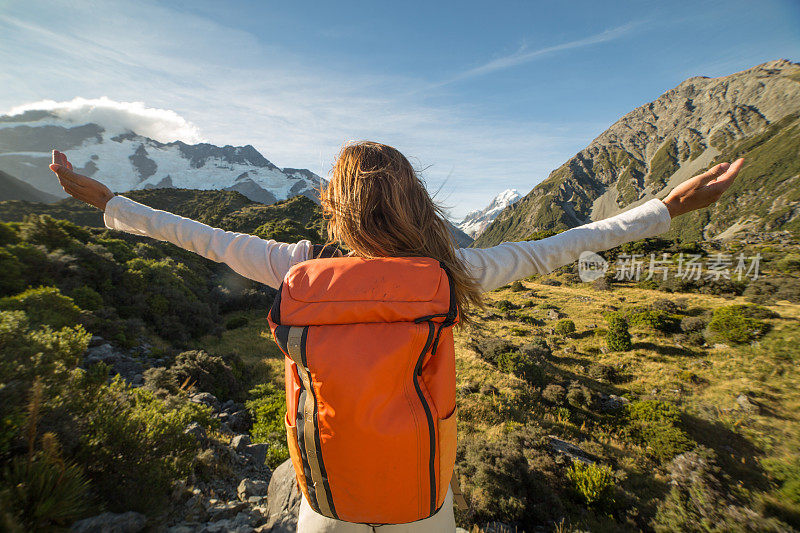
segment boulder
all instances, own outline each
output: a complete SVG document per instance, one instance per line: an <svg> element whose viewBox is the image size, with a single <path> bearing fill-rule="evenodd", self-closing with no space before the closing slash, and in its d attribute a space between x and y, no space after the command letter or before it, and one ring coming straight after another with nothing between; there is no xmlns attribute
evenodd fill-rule
<svg viewBox="0 0 800 533"><path fill-rule="evenodd" d="M184 430L184 434L189 434L195 436L199 440L204 440L206 437L206 432L204 428L197 422L193 422L187 426Z"/></svg>
<svg viewBox="0 0 800 533"><path fill-rule="evenodd" d="M260 443L258 444L248 445L245 450L254 460L257 465L262 465L265 463L269 445L265 443Z"/></svg>
<svg viewBox="0 0 800 533"><path fill-rule="evenodd" d="M249 431L252 426L252 420L248 410L239 410L229 415L227 419L227 423L232 430L238 433L244 433Z"/></svg>
<svg viewBox="0 0 800 533"><path fill-rule="evenodd" d="M147 521L145 515L132 511L122 513L116 513L106 512L99 515L81 520L73 524L71 531L78 533L137 533L145 529Z"/></svg>
<svg viewBox="0 0 800 533"><path fill-rule="evenodd" d="M599 401L599 407L601 411L612 411L620 408L631 402L626 398L612 394L608 395L601 393Z"/></svg>
<svg viewBox="0 0 800 533"><path fill-rule="evenodd" d="M233 437L230 444L231 448L238 452L242 453L246 452L248 447L252 444L249 435L240 434Z"/></svg>
<svg viewBox="0 0 800 533"><path fill-rule="evenodd" d="M206 405L212 408L213 411L219 411L220 407L220 403L218 399L212 394L207 392L201 392L191 395L189 398L190 401Z"/></svg>
<svg viewBox="0 0 800 533"><path fill-rule="evenodd" d="M275 533L294 533L297 528L297 520L301 499L301 494L296 479L291 460L287 460L275 469L270 480L267 493L269 518L265 530Z"/></svg>
<svg viewBox="0 0 800 533"><path fill-rule="evenodd" d="M248 501L252 497L257 497L266 496L268 489L268 485L266 481L262 480L257 480L245 478L240 483L238 486L237 491L238 496L241 501Z"/></svg>
<svg viewBox="0 0 800 533"><path fill-rule="evenodd" d="M739 407L744 411L751 414L757 414L760 412L760 408L758 404L753 400L744 394L740 394L737 398L736 401Z"/></svg>
<svg viewBox="0 0 800 533"><path fill-rule="evenodd" d="M588 464L592 464L596 461L591 457L589 453L583 450L576 445L552 435L548 435L551 448L558 454L565 456L574 461L579 461Z"/></svg>

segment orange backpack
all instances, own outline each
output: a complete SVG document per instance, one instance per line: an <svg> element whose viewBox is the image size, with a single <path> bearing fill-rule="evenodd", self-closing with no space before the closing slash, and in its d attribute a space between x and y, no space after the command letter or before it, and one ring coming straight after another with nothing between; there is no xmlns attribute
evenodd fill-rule
<svg viewBox="0 0 800 533"><path fill-rule="evenodd" d="M446 270L435 259L414 257L368 259L348 257L308 260L289 269L268 317L274 339L285 355L286 419L288 446L299 485L310 506L322 515L350 522L374 524L399 524L431 517L442 505L453 473L456 449L455 363L452 326L459 319Z"/></svg>

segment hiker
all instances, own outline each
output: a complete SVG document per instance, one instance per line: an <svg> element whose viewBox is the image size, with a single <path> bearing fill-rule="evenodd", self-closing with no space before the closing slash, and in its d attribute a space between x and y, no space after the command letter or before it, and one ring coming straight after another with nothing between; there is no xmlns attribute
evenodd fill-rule
<svg viewBox="0 0 800 533"><path fill-rule="evenodd" d="M320 193L330 246L320 249L307 240L286 244L213 227L117 196L96 180L75 173L63 152L54 151L52 168L67 193L104 211L104 223L108 228L164 240L218 262L224 262L241 275L280 290L267 318L275 339L286 356L287 440L302 496L297 528L302 532L454 532L452 475L455 456L455 367L452 326L469 322L470 312L482 306L482 293L535 274L544 274L576 260L583 251L601 251L668 231L673 217L713 204L732 183L744 162L722 163L674 188L663 200L654 198L613 217L586 224L538 241L509 242L487 249L457 249L445 219L407 159L395 148L374 142L358 142L344 145L333 167L331 179Z"/></svg>

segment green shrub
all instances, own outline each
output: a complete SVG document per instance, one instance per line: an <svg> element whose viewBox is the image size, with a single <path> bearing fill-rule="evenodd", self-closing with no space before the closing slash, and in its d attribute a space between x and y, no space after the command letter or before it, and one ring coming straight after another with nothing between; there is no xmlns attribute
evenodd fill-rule
<svg viewBox="0 0 800 533"><path fill-rule="evenodd" d="M39 215L33 214L26 217L24 222L21 227L20 235L22 239L30 243L37 244L45 246L48 250L61 249L69 249L78 244L68 230L69 226L76 227L75 225L63 220L57 220L48 215Z"/></svg>
<svg viewBox="0 0 800 533"><path fill-rule="evenodd" d="M47 325L57 329L78 324L81 317L81 310L70 297L61 294L60 290L55 287L41 287L33 289L29 289L17 295L0 299L0 310L23 310L32 324Z"/></svg>
<svg viewBox="0 0 800 533"><path fill-rule="evenodd" d="M613 494L616 480L612 469L608 465L589 464L579 461L573 461L566 474L567 478L572 484L575 491L587 505L602 507L613 503Z"/></svg>
<svg viewBox="0 0 800 533"><path fill-rule="evenodd" d="M541 384L544 380L545 375L541 368L532 360L524 355L519 351L514 351L503 353L498 357L497 364L499 370L512 374L532 384Z"/></svg>
<svg viewBox="0 0 800 533"><path fill-rule="evenodd" d="M517 319L521 322L533 326L542 326L546 323L542 320L537 318L532 315L525 313L521 313L517 315Z"/></svg>
<svg viewBox="0 0 800 533"><path fill-rule="evenodd" d="M510 326L509 329L510 333L515 336L527 336L530 332L527 328L516 326Z"/></svg>
<svg viewBox="0 0 800 533"><path fill-rule="evenodd" d="M535 337L521 347L521 351L528 357L533 359L550 357L552 354L551 348L547 343L545 339L539 337Z"/></svg>
<svg viewBox="0 0 800 533"><path fill-rule="evenodd" d="M569 319L560 319L556 324L554 330L556 334L564 336L574 333L577 330L573 321Z"/></svg>
<svg viewBox="0 0 800 533"><path fill-rule="evenodd" d="M457 459L457 469L464 494L470 505L469 521L480 523L497 520L508 524L518 524L524 531L536 531L538 526L551 523L563 515L563 506L558 493L564 488L564 483L549 452L549 440L540 428L529 424L512 427L491 440L480 434L459 436Z"/></svg>
<svg viewBox="0 0 800 533"><path fill-rule="evenodd" d="M593 403L593 397L589 388L574 381L570 386L566 394L566 399L569 404L570 405L577 408L583 407L590 408Z"/></svg>
<svg viewBox="0 0 800 533"><path fill-rule="evenodd" d="M695 444L682 428L681 412L678 408L671 404L655 400L632 401L622 410L625 426L621 432L635 444L645 447L645 454L661 463L668 461L677 455L693 448Z"/></svg>
<svg viewBox="0 0 800 533"><path fill-rule="evenodd" d="M632 347L631 337L628 328L628 324L625 318L616 313L611 313L606 317L608 324L608 329L606 335L606 343L609 349L613 351L629 351Z"/></svg>
<svg viewBox="0 0 800 533"><path fill-rule="evenodd" d="M551 383L544 388L542 392L542 398L552 404L557 405L563 405L565 401L566 396L566 392L563 386L559 385L560 384Z"/></svg>
<svg viewBox="0 0 800 533"><path fill-rule="evenodd" d="M588 369L588 376L593 379L608 383L613 383L617 380L617 375L616 371L613 367L599 363L592 363Z"/></svg>
<svg viewBox="0 0 800 533"><path fill-rule="evenodd" d="M519 306L506 299L498 301L495 305L496 308L506 311L512 310L516 310L520 308Z"/></svg>
<svg viewBox="0 0 800 533"><path fill-rule="evenodd" d="M247 325L250 322L246 316L238 316L227 320L225 324L225 328L229 330L236 329Z"/></svg>
<svg viewBox="0 0 800 533"><path fill-rule="evenodd" d="M668 493L659 504L652 525L653 529L658 533L666 533L676 531L696 533L702 532L747 531L772 532L776 533L791 530L787 525L774 518L765 517L762 513L743 505L736 497L737 492L732 486L731 481L717 465L713 451L700 447L696 450L676 456L667 467L670 480Z"/></svg>
<svg viewBox="0 0 800 533"><path fill-rule="evenodd" d="M77 305L82 309L91 311L95 311L103 306L103 299L101 295L90 287L84 286L80 286L73 291L70 296Z"/></svg>
<svg viewBox="0 0 800 533"><path fill-rule="evenodd" d="M627 317L629 325L634 327L645 328L666 333L679 331L679 318L662 310L656 309L651 310L643 309L638 309L630 312Z"/></svg>
<svg viewBox="0 0 800 533"><path fill-rule="evenodd" d="M715 309L708 328L722 339L732 343L747 343L761 336L768 331L769 325L755 318L750 318L753 314L758 313L757 306L737 305L731 305Z"/></svg>
<svg viewBox="0 0 800 533"><path fill-rule="evenodd" d="M85 516L90 508L89 483L79 466L63 460L59 457L48 457L40 451L30 459L24 456L16 456L5 466L0 484L0 505L8 516L12 516L20 530L41 531L62 528Z"/></svg>
<svg viewBox="0 0 800 533"><path fill-rule="evenodd" d="M119 512L131 510L153 514L163 509L169 501L172 483L189 475L198 446L197 440L183 431L193 421L205 427L214 427L210 408L173 395L167 402L158 399L150 390L130 387L118 377L106 385L104 376L76 369L53 404L54 410L71 414L70 438L77 440L73 459L84 468L97 493L111 511Z"/></svg>
<svg viewBox="0 0 800 533"><path fill-rule="evenodd" d="M707 325L706 321L700 317L688 316L690 317L684 317L681 321L681 329L685 332L689 333L702 331Z"/></svg>
<svg viewBox="0 0 800 533"><path fill-rule="evenodd" d="M246 404L254 421L251 431L252 442L269 444L267 459L268 466L274 469L289 457L284 420L286 412L285 392L269 383L259 385L248 392L251 398Z"/></svg>
<svg viewBox="0 0 800 533"><path fill-rule="evenodd" d="M0 295L12 294L21 291L25 286L25 281L23 275L24 266L15 255L11 253L4 248L0 248Z"/></svg>
<svg viewBox="0 0 800 533"><path fill-rule="evenodd" d="M235 356L222 357L209 354L202 350L191 350L178 354L173 365L169 369L169 373L172 377L175 384L180 385L187 381L198 390L211 393L222 401L230 399L237 401L244 399L245 393L244 388L235 374L233 361Z"/></svg>
<svg viewBox="0 0 800 533"><path fill-rule="evenodd" d="M526 290L525 286L519 281L515 281L510 284L510 288L512 292L521 292Z"/></svg>
<svg viewBox="0 0 800 533"><path fill-rule="evenodd" d="M498 359L501 354L516 350L513 344L506 340L493 337L472 340L471 346L478 352L482 359L494 364L497 364Z"/></svg>

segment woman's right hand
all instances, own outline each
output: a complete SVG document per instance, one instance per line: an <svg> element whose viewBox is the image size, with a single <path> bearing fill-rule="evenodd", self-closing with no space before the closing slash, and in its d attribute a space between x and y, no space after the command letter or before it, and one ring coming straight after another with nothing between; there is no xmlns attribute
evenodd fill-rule
<svg viewBox="0 0 800 533"><path fill-rule="evenodd" d="M710 205L718 200L721 196L732 184L744 163L744 159L740 158L732 163L720 163L704 173L689 179L675 187L663 201L667 207L672 218Z"/></svg>
<svg viewBox="0 0 800 533"><path fill-rule="evenodd" d="M71 164L64 153L54 150L52 151L52 163L49 167L57 176L60 183L65 192L77 199L94 206L105 211L106 204L114 195L109 188L98 181L83 175L78 174L74 172Z"/></svg>

